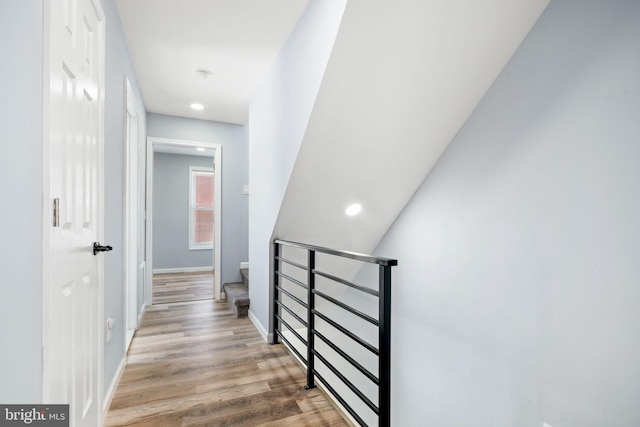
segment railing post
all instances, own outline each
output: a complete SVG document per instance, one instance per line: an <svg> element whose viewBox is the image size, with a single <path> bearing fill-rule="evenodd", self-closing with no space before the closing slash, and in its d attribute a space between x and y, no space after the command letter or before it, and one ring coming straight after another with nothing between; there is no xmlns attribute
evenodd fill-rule
<svg viewBox="0 0 640 427"><path fill-rule="evenodd" d="M385 266L381 265L379 269L379 384L379 427L390 427L391 386L390 374L391 364L391 266Z"/></svg>
<svg viewBox="0 0 640 427"><path fill-rule="evenodd" d="M315 387L314 376L314 364L315 356L313 352L315 348L314 343L314 333L315 326L313 310L315 309L315 275L314 271L315 267L315 251L309 249L308 254L308 260L307 283L308 287L307 308L307 321L308 325L307 332L307 383L304 389L310 389Z"/></svg>
<svg viewBox="0 0 640 427"><path fill-rule="evenodd" d="M278 258L280 253L280 244L274 241L273 254L273 319L273 323L272 344L278 344L278 336L276 332L278 329L278 321L277 317L279 310L277 302L279 299L278 293L279 275L278 276L279 268L279 262Z"/></svg>

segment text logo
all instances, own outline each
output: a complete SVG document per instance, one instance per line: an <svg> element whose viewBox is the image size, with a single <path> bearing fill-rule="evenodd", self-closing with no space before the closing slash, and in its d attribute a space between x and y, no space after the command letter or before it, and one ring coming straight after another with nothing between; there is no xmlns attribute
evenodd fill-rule
<svg viewBox="0 0 640 427"><path fill-rule="evenodd" d="M47 427L69 427L69 405L0 405L0 427L30 426Z"/></svg>

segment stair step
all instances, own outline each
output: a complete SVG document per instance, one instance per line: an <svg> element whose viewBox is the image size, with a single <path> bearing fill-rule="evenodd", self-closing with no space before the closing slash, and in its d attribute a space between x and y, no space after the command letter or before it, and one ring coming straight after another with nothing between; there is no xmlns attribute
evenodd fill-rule
<svg viewBox="0 0 640 427"><path fill-rule="evenodd" d="M249 272L248 268L242 268L241 270L240 268L240 273L242 280L243 283L248 286L249 284Z"/></svg>
<svg viewBox="0 0 640 427"><path fill-rule="evenodd" d="M232 309L237 317L246 317L248 314L248 310L250 302L248 290L248 286L243 283L225 283L223 286L228 304Z"/></svg>

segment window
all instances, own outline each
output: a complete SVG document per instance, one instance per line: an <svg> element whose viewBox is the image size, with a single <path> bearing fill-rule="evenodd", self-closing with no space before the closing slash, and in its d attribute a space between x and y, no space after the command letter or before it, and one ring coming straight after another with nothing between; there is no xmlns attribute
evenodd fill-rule
<svg viewBox="0 0 640 427"><path fill-rule="evenodd" d="M208 249L213 249L214 211L214 173L212 168L190 166L189 170L190 174L189 220L189 250Z"/></svg>

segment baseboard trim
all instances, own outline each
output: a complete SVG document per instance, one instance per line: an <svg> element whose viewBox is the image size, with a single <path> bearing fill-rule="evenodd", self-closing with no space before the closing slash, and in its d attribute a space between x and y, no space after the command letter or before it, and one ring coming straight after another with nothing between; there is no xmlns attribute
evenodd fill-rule
<svg viewBox="0 0 640 427"><path fill-rule="evenodd" d="M240 265L240 269L246 269L244 268L248 269L249 267L249 262L241 262Z"/></svg>
<svg viewBox="0 0 640 427"><path fill-rule="evenodd" d="M143 304L138 315L136 332L139 328L142 320L142 318L147 307L147 303Z"/></svg>
<svg viewBox="0 0 640 427"><path fill-rule="evenodd" d="M131 345L131 343L135 334L136 329L125 330L125 353L128 352L129 349Z"/></svg>
<svg viewBox="0 0 640 427"><path fill-rule="evenodd" d="M202 272L208 272L213 270L213 266L206 266L204 267L193 267L177 268L173 268L153 269L153 274L179 273Z"/></svg>
<svg viewBox="0 0 640 427"><path fill-rule="evenodd" d="M127 356L125 353L118 367L110 385L105 395L103 402L103 424L106 417L106 415L114 396L115 391L124 371L126 364Z"/></svg>
<svg viewBox="0 0 640 427"><path fill-rule="evenodd" d="M265 341L265 342L270 343L269 335L265 329L252 311L249 308L248 315L249 318Z"/></svg>

